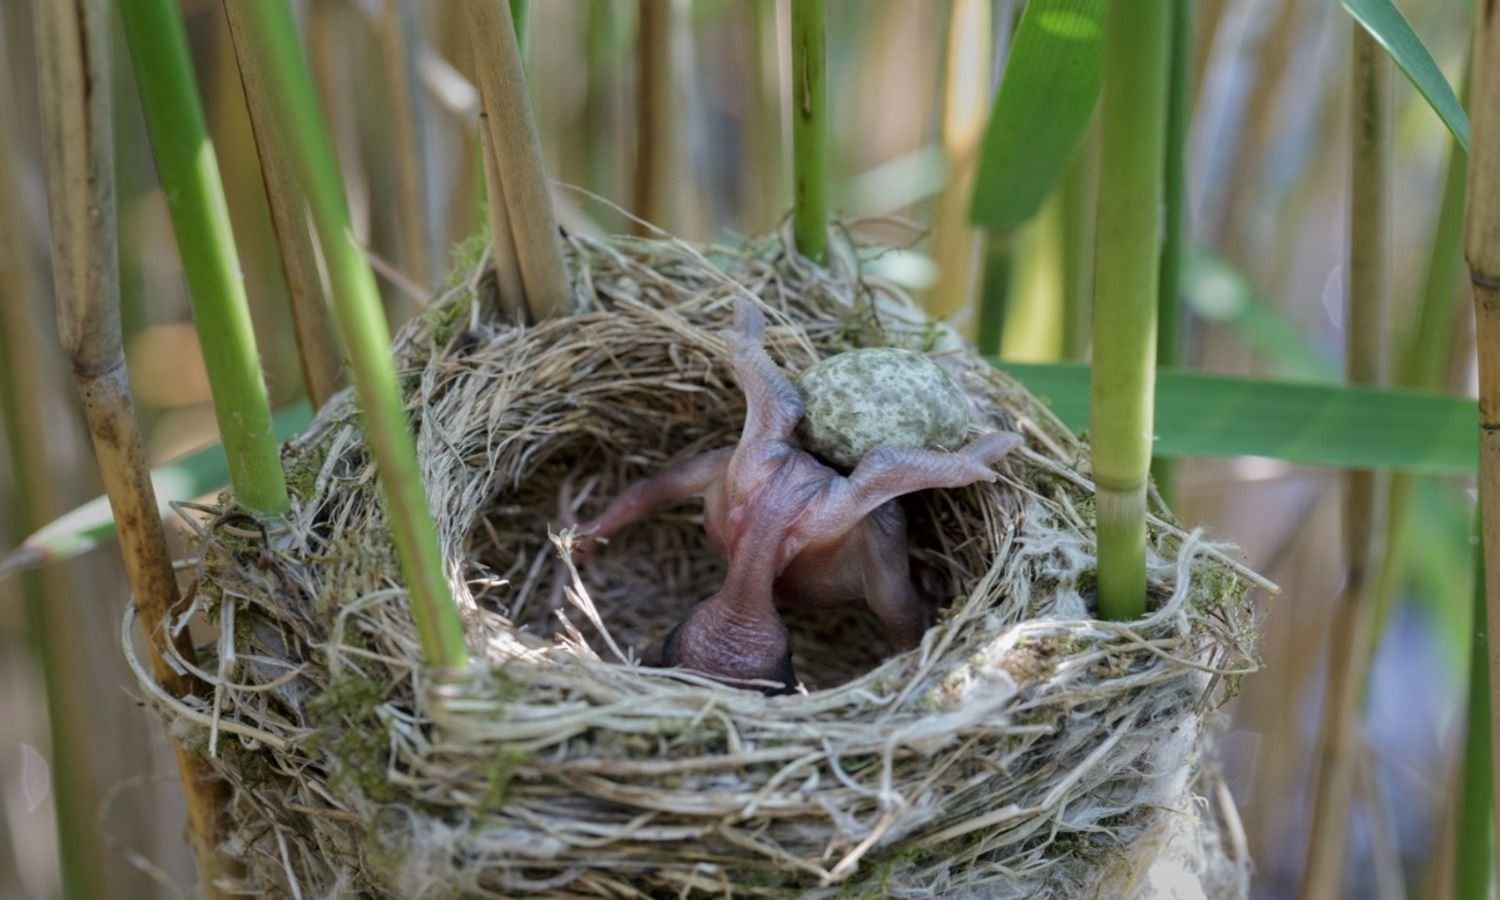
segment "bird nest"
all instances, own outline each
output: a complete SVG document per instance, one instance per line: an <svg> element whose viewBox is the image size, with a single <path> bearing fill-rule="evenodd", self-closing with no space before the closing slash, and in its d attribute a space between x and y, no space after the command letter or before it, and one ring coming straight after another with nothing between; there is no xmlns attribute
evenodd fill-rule
<svg viewBox="0 0 1500 900"><path fill-rule="evenodd" d="M196 671L211 688L202 698L169 698L135 665L151 704L232 785L232 820L220 852L233 859L241 891L293 897L1126 896L1191 884L1218 898L1242 894L1249 867L1227 792L1211 777L1204 724L1254 660L1249 589L1262 581L1152 505L1149 613L1129 625L1092 619L1095 555L1087 448L1028 393L919 314L900 290L865 271L873 250L840 244L827 268L815 267L774 239L735 248L572 236L566 244L578 314L519 328L496 312L493 279L483 258L459 264L454 283L396 337L394 349L451 583L476 666L443 676L426 669L353 395L340 393L284 451L294 505L285 522L263 527L222 503L194 515L193 606L220 626ZM970 397L976 430L1016 430L1027 442L1002 465L999 482L906 497L913 579L935 616L918 649L896 653L866 610L786 614L804 692L774 697L639 663L640 655L724 579L692 503L665 511L624 531L583 564L572 561L570 524L594 514L627 483L695 453L735 443L745 414L722 339L737 299L752 295L768 313L767 349L791 373L848 347L884 344L925 350L946 367Z"/></svg>

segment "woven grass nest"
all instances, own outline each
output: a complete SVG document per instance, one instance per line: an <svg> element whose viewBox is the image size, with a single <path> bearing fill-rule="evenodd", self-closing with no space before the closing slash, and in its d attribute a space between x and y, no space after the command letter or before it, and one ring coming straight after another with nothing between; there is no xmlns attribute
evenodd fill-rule
<svg viewBox="0 0 1500 900"><path fill-rule="evenodd" d="M1149 616L1129 625L1090 619L1093 555L1087 449L1034 398L920 315L900 290L860 271L873 251L840 244L828 268L815 268L774 238L736 248L572 236L566 244L579 314L520 329L495 312L493 280L483 257L459 265L451 286L393 344L451 579L476 661L472 671L441 681L425 671L351 391L336 396L283 452L295 498L289 523L269 533L224 507L197 511L193 603L219 623L219 638L198 663L211 697L173 701L136 668L153 707L233 785L233 820L223 852L239 861L238 890L286 897L1035 897L1243 895L1249 868L1232 803L1213 773L1204 724L1254 659L1248 589L1262 581L1152 505ZM806 693L774 698L634 662L724 577L689 503L626 529L584 565L571 563L568 524L593 514L627 483L689 455L736 441L744 404L727 366L722 332L747 292L768 312L767 349L790 373L853 345L885 344L928 350L971 396L975 428L1020 430L1028 445L1008 458L998 483L907 497L914 580L938 612L919 649L894 655L869 612L787 616Z"/></svg>

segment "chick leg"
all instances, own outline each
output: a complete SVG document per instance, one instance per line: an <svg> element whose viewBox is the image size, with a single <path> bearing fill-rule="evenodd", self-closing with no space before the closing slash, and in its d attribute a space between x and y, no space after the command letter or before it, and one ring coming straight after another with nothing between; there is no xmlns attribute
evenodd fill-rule
<svg viewBox="0 0 1500 900"><path fill-rule="evenodd" d="M722 479L735 448L727 447L701 454L680 462L653 477L635 482L615 498L601 514L579 526L578 532L585 542L581 548L586 552L592 549L592 541L605 539L660 507L706 493L711 486Z"/></svg>
<svg viewBox="0 0 1500 900"><path fill-rule="evenodd" d="M1023 442L1019 435L1008 432L996 432L975 440L958 451L949 452L910 448L878 447L868 452L848 478L835 482L824 504L809 521L809 535L814 539L822 535L843 533L852 528L863 518L887 502L903 495L926 489L959 487L997 479L992 466Z"/></svg>
<svg viewBox="0 0 1500 900"><path fill-rule="evenodd" d="M763 345L764 319L759 309L747 300L737 302L735 329L725 334L729 344L731 364L746 399L747 411L741 443L760 441L784 441L789 438L804 413L804 406L800 393L765 351Z"/></svg>
<svg viewBox="0 0 1500 900"><path fill-rule="evenodd" d="M861 544L861 565L867 605L880 620L888 636L899 650L908 650L917 647L928 623L927 612L911 579L907 545L905 516L897 505L891 504L870 515L863 524L864 538Z"/></svg>

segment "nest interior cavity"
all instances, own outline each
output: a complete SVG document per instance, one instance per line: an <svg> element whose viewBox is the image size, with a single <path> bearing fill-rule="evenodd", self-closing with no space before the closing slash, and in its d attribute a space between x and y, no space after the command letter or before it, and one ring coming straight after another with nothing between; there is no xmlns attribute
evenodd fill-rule
<svg viewBox="0 0 1500 900"><path fill-rule="evenodd" d="M212 696L170 699L137 667L155 707L234 787L232 835L221 851L238 859L243 889L279 895L641 897L672 896L1079 896L1115 884L1119 896L1148 889L1152 859L1167 858L1215 897L1243 892L1247 863L1229 802L1196 803L1204 721L1254 659L1247 589L1259 579L1154 508L1150 554L1151 612L1130 626L1091 619L1094 554L1086 448L1010 378L964 351L949 330L926 321L899 289L864 272L869 251L842 244L829 269L812 267L774 238L737 248L696 248L680 242L568 238L578 315L521 328L499 314L484 258L459 264L452 286L398 335L394 348L451 582L477 665L439 679L425 669L352 393L339 394L283 452L296 501L286 525L265 532L223 507L196 519L195 604L219 623L219 639L199 668ZM720 584L724 569L707 545L695 505L674 506L624 531L584 565L571 560L569 523L589 517L630 481L737 439L744 410L721 340L737 298L753 296L769 314L768 350L792 374L844 348L887 344L931 352L969 394L976 429L1016 429L1028 440L995 483L908 497L913 575L936 617L919 650L895 654L865 610L789 616L804 694L772 698L637 664L644 650Z"/></svg>

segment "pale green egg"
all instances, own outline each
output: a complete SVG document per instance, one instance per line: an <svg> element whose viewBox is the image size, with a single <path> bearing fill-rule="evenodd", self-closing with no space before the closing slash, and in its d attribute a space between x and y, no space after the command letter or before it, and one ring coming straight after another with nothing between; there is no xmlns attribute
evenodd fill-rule
<svg viewBox="0 0 1500 900"><path fill-rule="evenodd" d="M805 370L795 381L805 400L806 412L796 431L805 448L835 465L851 470L870 449L883 445L952 450L961 445L969 426L969 406L964 392L940 366L920 353L894 348L872 348L849 351L830 357Z"/></svg>

